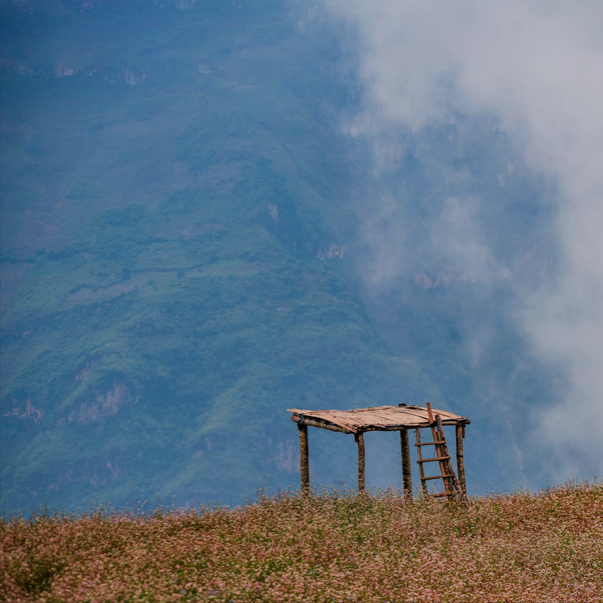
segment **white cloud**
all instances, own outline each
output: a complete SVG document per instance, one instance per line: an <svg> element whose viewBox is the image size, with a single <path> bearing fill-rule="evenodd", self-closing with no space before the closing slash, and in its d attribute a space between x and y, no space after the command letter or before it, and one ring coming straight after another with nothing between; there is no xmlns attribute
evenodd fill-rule
<svg viewBox="0 0 603 603"><path fill-rule="evenodd" d="M355 132L365 124L401 124L410 128L448 119L455 113L496 115L529 164L557 182L558 217L555 225L561 260L559 272L546 288L536 290L525 282L517 289L525 309L518 320L539 357L569 370L571 391L562 405L547 408L540 418L542 440L557 452L561 475L582 468L586 457L603 453L603 443L597 440L603 426L603 35L603 2L583 0L570 2L533 0L327 0L328 7L358 30L361 75L366 87L367 116L354 123ZM450 201L447 209L457 234L451 244L459 262L474 270L491 263L491 258L478 231L479 225L456 201Z"/></svg>

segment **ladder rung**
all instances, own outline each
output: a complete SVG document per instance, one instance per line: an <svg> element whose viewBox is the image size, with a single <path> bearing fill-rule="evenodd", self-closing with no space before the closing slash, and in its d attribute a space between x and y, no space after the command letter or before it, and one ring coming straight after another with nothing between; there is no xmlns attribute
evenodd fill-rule
<svg viewBox="0 0 603 603"><path fill-rule="evenodd" d="M444 492L442 493L428 494L428 496L437 497L452 496L456 496L457 494L457 492L447 492L449 493Z"/></svg>
<svg viewBox="0 0 603 603"><path fill-rule="evenodd" d="M415 443L415 446L437 445L441 445L445 442L439 441L437 442L429 442Z"/></svg>
<svg viewBox="0 0 603 603"><path fill-rule="evenodd" d="M447 460L451 458L450 456L444 456L436 458L431 458L419 460L417 460L418 463L422 463L438 461L442 461Z"/></svg>
<svg viewBox="0 0 603 603"><path fill-rule="evenodd" d="M442 474L444 475L432 476L420 478L424 481L436 479L440 479L450 477L454 477L454 475L452 474Z"/></svg>

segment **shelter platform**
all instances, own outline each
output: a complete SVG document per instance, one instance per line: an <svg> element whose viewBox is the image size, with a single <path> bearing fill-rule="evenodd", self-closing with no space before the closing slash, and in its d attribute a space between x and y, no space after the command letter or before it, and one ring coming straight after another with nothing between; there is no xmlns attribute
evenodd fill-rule
<svg viewBox="0 0 603 603"><path fill-rule="evenodd" d="M402 470L404 491L408 496L412 496L412 482L409 438L408 431L413 428L416 432L418 461L424 493L427 494L426 480L443 479L446 491L435 496L466 495L463 443L465 428L471 422L468 418L442 410L412 405L400 404L396 406L383 406L346 410L321 410L287 409L298 428L300 441L300 472L302 491L306 493L310 492L310 478L308 432L308 426L348 434L353 434L358 448L358 489L363 492L365 485L365 456L364 433L370 431L398 431L400 435ZM456 453L458 481L452 466L444 434L443 426L455 426L456 434ZM430 462L439 462L442 474L435 476L425 476L423 464ZM436 448L437 456L433 458L423 458L419 447L433 444ZM434 442L421 442L420 431L426 428L431 428ZM451 491L451 479L457 485Z"/></svg>

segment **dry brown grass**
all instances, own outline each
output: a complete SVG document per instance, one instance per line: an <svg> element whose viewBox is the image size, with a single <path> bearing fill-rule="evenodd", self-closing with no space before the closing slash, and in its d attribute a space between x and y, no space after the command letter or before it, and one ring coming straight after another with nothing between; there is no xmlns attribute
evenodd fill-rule
<svg viewBox="0 0 603 603"><path fill-rule="evenodd" d="M187 601L246 602L382 602L533 601L586 603L603 601L603 486L574 482L535 494L520 492L472 499L468 508L431 499L404 500L395 492L360 495L332 491L306 498L290 493L259 497L256 503L232 510L221 508L189 510L160 509L152 513L96 511L76 517L62 515L6 520L0 524L0 588L6 601L82 602Z"/></svg>

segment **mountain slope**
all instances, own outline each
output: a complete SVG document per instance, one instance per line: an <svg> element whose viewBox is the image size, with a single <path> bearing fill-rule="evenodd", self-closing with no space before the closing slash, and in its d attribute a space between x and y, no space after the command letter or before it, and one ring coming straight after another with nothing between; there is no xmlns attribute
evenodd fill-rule
<svg viewBox="0 0 603 603"><path fill-rule="evenodd" d="M4 510L29 509L41 503L72 508L94 497L120 504L171 492L181 499L241 501L264 481L297 484L296 431L284 411L289 405L347 407L441 398L437 389L411 361L393 355L373 327L347 268L346 248L355 226L346 202L355 178L353 150L343 144L333 113L340 91L331 76L334 49L304 37L284 6L255 4L225 9L217 5L194 9L106 7L83 12L64 4L53 12L31 4L32 12L4 8L7 26L2 96L3 282L2 317L2 502ZM316 453L316 480L350 474L354 459L350 449L337 455ZM328 441L331 452L345 444Z"/></svg>

